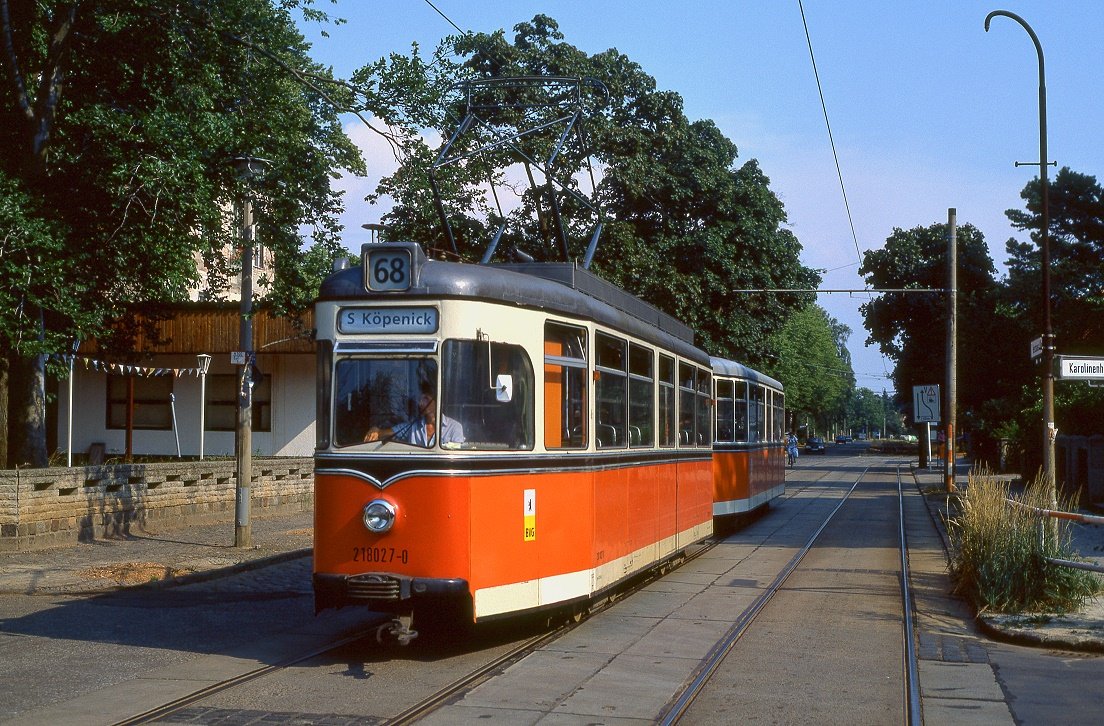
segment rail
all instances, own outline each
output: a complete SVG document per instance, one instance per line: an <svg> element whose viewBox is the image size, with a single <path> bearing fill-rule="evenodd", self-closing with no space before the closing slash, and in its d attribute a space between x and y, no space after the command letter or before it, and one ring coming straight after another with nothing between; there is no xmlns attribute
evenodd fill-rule
<svg viewBox="0 0 1104 726"><path fill-rule="evenodd" d="M1029 510L1039 518L1040 542L1044 541L1046 529L1042 521L1046 518L1065 520L1083 524L1104 525L1104 517L1070 512L1033 507L1007 497L1006 502L1020 508ZM1104 574L1104 566L1086 562L1078 562L1061 558L1043 557L1045 561L1051 564Z"/></svg>

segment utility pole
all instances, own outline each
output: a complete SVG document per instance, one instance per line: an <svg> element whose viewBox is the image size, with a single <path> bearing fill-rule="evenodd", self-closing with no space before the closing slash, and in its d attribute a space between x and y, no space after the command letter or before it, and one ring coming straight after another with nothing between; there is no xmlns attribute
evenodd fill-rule
<svg viewBox="0 0 1104 726"><path fill-rule="evenodd" d="M957 336L957 228L956 209L951 207L948 211L948 254L946 372L946 403L944 416L946 420L945 441L945 463L944 475L947 494L955 491L955 438L956 434Z"/></svg>
<svg viewBox="0 0 1104 726"><path fill-rule="evenodd" d="M242 202L241 255L239 349L244 355L244 361L239 370L238 411L235 441L236 465L235 547L252 548L251 520L252 436L252 372L254 364L252 315L254 230L253 225L252 194L248 186L252 180L261 174L265 161L252 157L238 157L234 161L235 170L239 179L247 185Z"/></svg>

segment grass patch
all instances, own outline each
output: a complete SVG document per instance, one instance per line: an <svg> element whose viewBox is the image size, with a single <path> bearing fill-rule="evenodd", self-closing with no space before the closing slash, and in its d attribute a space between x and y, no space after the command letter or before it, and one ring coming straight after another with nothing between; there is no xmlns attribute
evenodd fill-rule
<svg viewBox="0 0 1104 726"><path fill-rule="evenodd" d="M1039 518L1031 510L1011 505L1004 500L1013 498L1029 507L1052 509L1048 489L1039 476L1028 485L1021 496L1013 497L1008 484L984 470L970 473L965 495L956 502L957 513L947 521L951 545L951 571L956 591L972 602L979 612L1066 612L1078 609L1102 588L1100 582L1092 573L1047 563L1045 557L1078 560L1071 547L1071 525L1068 521L1047 519L1044 537L1040 536ZM1072 511L1077 502L1059 501L1059 510Z"/></svg>

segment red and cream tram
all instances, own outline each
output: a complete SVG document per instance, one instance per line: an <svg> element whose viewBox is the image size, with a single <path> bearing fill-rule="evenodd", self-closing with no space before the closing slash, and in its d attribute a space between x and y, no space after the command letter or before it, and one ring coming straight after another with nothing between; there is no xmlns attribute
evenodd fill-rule
<svg viewBox="0 0 1104 726"><path fill-rule="evenodd" d="M714 384L715 424L713 449L714 481L713 512L717 531L729 529L740 521L741 517L764 506L784 493L785 485L784 439L785 435L784 391L780 382L741 364L712 356L711 363Z"/></svg>
<svg viewBox="0 0 1104 726"><path fill-rule="evenodd" d="M319 381L315 481L314 585L316 609L358 604L395 613L392 633L404 643L414 636L410 622L418 612L450 612L474 622L543 609L578 609L630 577L675 556L713 531L715 473L712 447L714 379L709 356L694 346L692 329L583 270L569 264L475 265L427 259L415 242L364 245L361 265L334 274L324 282L316 309ZM727 391L735 369L722 367Z"/></svg>

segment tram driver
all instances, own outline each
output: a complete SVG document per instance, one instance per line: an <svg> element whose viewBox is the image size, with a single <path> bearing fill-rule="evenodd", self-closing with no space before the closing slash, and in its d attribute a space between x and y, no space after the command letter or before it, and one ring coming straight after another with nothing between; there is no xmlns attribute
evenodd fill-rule
<svg viewBox="0 0 1104 726"><path fill-rule="evenodd" d="M439 435L442 448L448 448L457 446L465 441L463 426L454 419L442 414L439 428L437 424L436 396L432 386L428 384L422 384L416 415L409 421L389 427L370 427L364 438L364 442L387 441L397 441L427 448L432 447L436 442Z"/></svg>

